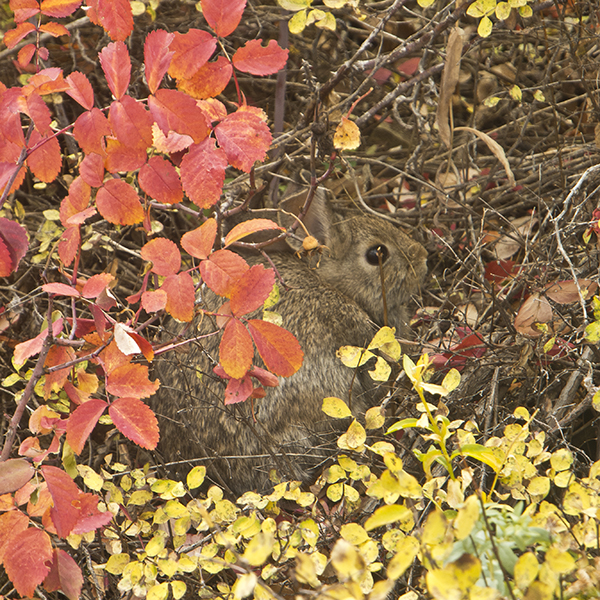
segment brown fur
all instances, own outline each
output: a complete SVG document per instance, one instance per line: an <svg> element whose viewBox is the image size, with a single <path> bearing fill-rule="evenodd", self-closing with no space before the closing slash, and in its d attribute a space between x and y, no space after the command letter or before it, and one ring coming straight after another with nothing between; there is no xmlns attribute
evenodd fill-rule
<svg viewBox="0 0 600 600"><path fill-rule="evenodd" d="M339 422L328 418L321 410L323 398L336 395L348 402L351 387L351 411L359 417L382 397L365 370L356 373L343 365L335 353L341 345L365 346L383 323L383 308L379 266L368 264L364 254L374 245L384 244L389 252L384 268L389 326L396 326L398 333L407 333L407 307L412 295L417 295L426 270L424 248L387 222L376 217L334 211L326 204L317 205L315 230L326 247L319 259L300 259L292 251L272 253L271 258L289 290L281 289L281 299L273 309L282 316L284 326L299 340L305 356L301 369L290 378L281 378L279 387L267 389L266 398L254 401L252 416L250 402L227 406L223 404L223 386L212 373L211 359L218 361L218 335L193 345L187 354L169 354L157 367L162 384L153 405L161 421L161 452L167 461L185 461L205 457L210 476L237 494L253 488L263 491L269 487L268 471L274 466L282 477L305 480L333 451L326 446L334 441ZM216 311L223 300L206 289L202 302L208 310ZM205 317L199 329L201 334L217 330L211 318ZM203 372L202 380L197 377L196 372ZM254 257L249 263L262 262Z"/></svg>

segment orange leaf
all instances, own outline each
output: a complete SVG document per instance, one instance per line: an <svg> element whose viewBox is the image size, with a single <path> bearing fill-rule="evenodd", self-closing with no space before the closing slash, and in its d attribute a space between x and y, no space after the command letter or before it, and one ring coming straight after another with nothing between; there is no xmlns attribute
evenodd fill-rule
<svg viewBox="0 0 600 600"><path fill-rule="evenodd" d="M69 224L69 219L87 208L91 197L91 190L89 185L84 181L82 177L76 177L72 182L70 186L68 195L62 200L60 208L60 216L61 222L66 228Z"/></svg>
<svg viewBox="0 0 600 600"><path fill-rule="evenodd" d="M269 219L251 219L251 220L240 223L232 228L227 235L225 239L225 247L253 233L265 230L272 230L274 229L284 231L284 228Z"/></svg>
<svg viewBox="0 0 600 600"><path fill-rule="evenodd" d="M77 10L81 4L81 0L42 0L41 5L41 10L42 14L52 17L60 18L69 16Z"/></svg>
<svg viewBox="0 0 600 600"><path fill-rule="evenodd" d="M270 40L265 48L262 45L262 39L248 40L245 45L237 50L232 58L233 64L238 70L255 75L262 76L273 74L283 68L286 64L289 52L287 49L282 49L275 40Z"/></svg>
<svg viewBox="0 0 600 600"><path fill-rule="evenodd" d="M141 301L142 308L148 313L157 312L166 308L167 301L168 297L165 291L160 289L155 291L147 291L142 294Z"/></svg>
<svg viewBox="0 0 600 600"><path fill-rule="evenodd" d="M113 40L123 41L130 35L133 30L133 19L131 7L129 0L97 0L96 9L96 14L100 24Z"/></svg>
<svg viewBox="0 0 600 600"><path fill-rule="evenodd" d="M14 360L16 364L21 365L30 357L39 353L48 334L48 329L44 329L39 335L34 338L18 344L16 345L14 353ZM52 324L52 328L53 336L57 336L62 331L63 319L61 318Z"/></svg>
<svg viewBox="0 0 600 600"><path fill-rule="evenodd" d="M196 258L205 259L210 255L216 238L217 228L217 222L213 217L206 221L198 228L186 233L181 239L181 245L187 253Z"/></svg>
<svg viewBox="0 0 600 600"><path fill-rule="evenodd" d="M181 255L175 243L165 238L154 238L142 247L141 252L141 257L145 260L153 263L151 271L161 276L167 276L172 275L178 272L181 266Z"/></svg>
<svg viewBox="0 0 600 600"><path fill-rule="evenodd" d="M99 54L99 61L106 78L109 88L116 99L120 100L126 92L130 82L131 64L128 50L126 45L121 41L109 43ZM124 0L116 0L116 4Z"/></svg>
<svg viewBox="0 0 600 600"><path fill-rule="evenodd" d="M252 339L245 326L237 319L231 318L225 326L219 349L219 355L220 363L226 373L234 379L241 379L252 365L252 361L254 353Z"/></svg>
<svg viewBox="0 0 600 600"><path fill-rule="evenodd" d="M145 74L149 89L152 94L156 92L160 85L161 81L168 69L174 53L169 47L174 38L174 34L161 30L156 30L149 33L146 37L144 48L144 56Z"/></svg>
<svg viewBox="0 0 600 600"><path fill-rule="evenodd" d="M54 181L60 171L62 163L62 159L60 147L58 140L54 137L43 138L35 129L31 135L28 146L30 148L38 147L27 156L27 163L34 175L47 184Z"/></svg>
<svg viewBox="0 0 600 600"><path fill-rule="evenodd" d="M40 12L38 0L12 0L10 3L10 8L14 13L14 18L16 23L20 23L29 19Z"/></svg>
<svg viewBox="0 0 600 600"><path fill-rule="evenodd" d="M272 138L269 128L258 116L247 111L238 111L230 115L216 126L215 133L220 145L227 155L227 159L232 166L245 172L249 173L256 161L263 161L270 146Z"/></svg>
<svg viewBox="0 0 600 600"><path fill-rule="evenodd" d="M189 322L193 319L194 313L195 292L193 281L189 273L183 272L176 275L170 275L164 281L160 289L167 294L166 311L175 319L180 322Z"/></svg>
<svg viewBox="0 0 600 600"><path fill-rule="evenodd" d="M191 201L200 208L208 208L212 206L219 200L222 190L227 164L227 159L224 151L220 148L216 148L214 139L209 138L198 144L192 146L181 162L181 179L184 189Z"/></svg>
<svg viewBox="0 0 600 600"><path fill-rule="evenodd" d="M104 165L104 159L99 154L93 153L88 153L79 166L80 177L90 186L97 187L102 187L105 172Z"/></svg>
<svg viewBox="0 0 600 600"><path fill-rule="evenodd" d="M6 573L20 595L26 597L33 597L36 588L45 578L50 570L46 563L52 559L52 547L49 535L37 527L30 527L9 540L6 551L4 562Z"/></svg>
<svg viewBox="0 0 600 600"><path fill-rule="evenodd" d="M233 286L230 296L230 305L233 316L240 316L253 311L261 307L273 289L275 275L273 269L267 269L262 265L255 265L243 274Z"/></svg>
<svg viewBox="0 0 600 600"><path fill-rule="evenodd" d="M181 182L178 174L174 166L163 158L158 156L153 156L149 160L140 170L138 177L139 184L143 191L157 201L166 204L175 204L183 200L183 192Z"/></svg>
<svg viewBox="0 0 600 600"><path fill-rule="evenodd" d="M6 46L10 49L14 48L17 44L31 32L35 31L35 26L31 23L27 22L23 22L18 25L16 29L11 30L7 31L4 35L3 40Z"/></svg>
<svg viewBox="0 0 600 600"><path fill-rule="evenodd" d="M146 148L139 146L131 145L121 142L115 138L110 137L106 139L106 152L107 156L105 165L108 172L113 173L128 171L136 171L144 165L147 159Z"/></svg>
<svg viewBox="0 0 600 600"><path fill-rule="evenodd" d="M260 355L268 369L275 374L284 377L288 377L292 375L301 367L303 359L303 353L297 340L290 332L270 322L259 320L250 320L248 324L252 337Z"/></svg>
<svg viewBox="0 0 600 600"><path fill-rule="evenodd" d="M140 446L149 450L155 449L159 439L159 429L157 420L153 411L145 404L137 398L121 398L111 403L109 407L109 414L114 424L121 433Z"/></svg>
<svg viewBox="0 0 600 600"><path fill-rule="evenodd" d="M187 33L183 34L179 33L174 33L175 37L170 47L174 54L168 71L170 76L176 79L188 79L202 67L210 58L214 52L218 41L211 35L208 32L196 29L190 29Z"/></svg>
<svg viewBox="0 0 600 600"><path fill-rule="evenodd" d="M67 422L66 435L66 440L77 455L81 453L89 436L96 425L98 420L103 413L108 404L104 401L99 399L91 399L79 406L72 412Z"/></svg>
<svg viewBox="0 0 600 600"><path fill-rule="evenodd" d="M153 382L149 380L149 370L145 365L130 363L114 369L107 378L106 387L107 392L118 397L128 397L143 398L148 397L155 393L160 385L158 379Z"/></svg>
<svg viewBox="0 0 600 600"><path fill-rule="evenodd" d="M50 571L44 582L44 587L46 591L51 592L60 590L71 600L79 600L83 583L83 576L80 568L71 556L63 550L59 549L54 549L52 563L50 567Z"/></svg>
<svg viewBox="0 0 600 600"><path fill-rule="evenodd" d="M124 225L132 225L141 222L144 217L144 212L138 196L132 186L120 179L112 179L107 181L98 191L96 197L96 202L98 210L103 217L110 223Z"/></svg>
<svg viewBox="0 0 600 600"><path fill-rule="evenodd" d="M55 22L48 22L40 26L39 31L47 33L54 37L59 37L65 35L70 36L70 32L65 26Z"/></svg>
<svg viewBox="0 0 600 600"><path fill-rule="evenodd" d="M87 280L83 286L81 293L82 297L90 299L92 298L96 298L108 287L116 280L111 273L100 273L95 275L94 275Z"/></svg>
<svg viewBox="0 0 600 600"><path fill-rule="evenodd" d="M228 250L219 250L212 253L207 260L203 260L200 265L201 274L204 281L212 291L221 296L229 297L233 285L245 272L249 270L249 266L242 257Z"/></svg>
<svg viewBox="0 0 600 600"><path fill-rule="evenodd" d="M230 62L224 56L219 56L216 61L207 63L188 79L182 79L177 82L178 89L194 98L201 99L213 98L221 93L230 81L233 72L233 68Z"/></svg>
<svg viewBox="0 0 600 600"><path fill-rule="evenodd" d="M27 529L29 518L19 510L11 510L3 514L0 514L0 565L3 563L6 550L10 541Z"/></svg>
<svg viewBox="0 0 600 600"><path fill-rule="evenodd" d="M240 22L246 4L246 0L201 0L202 13L210 26L219 37L226 37L232 33L237 27Z"/></svg>

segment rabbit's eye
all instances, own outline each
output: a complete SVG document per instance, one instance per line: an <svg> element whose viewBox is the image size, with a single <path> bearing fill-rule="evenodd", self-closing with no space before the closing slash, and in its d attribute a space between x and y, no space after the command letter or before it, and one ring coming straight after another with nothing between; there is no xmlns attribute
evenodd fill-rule
<svg viewBox="0 0 600 600"><path fill-rule="evenodd" d="M381 255L381 263L383 264L389 256L389 252L386 246L382 244L378 244L369 248L366 253L366 259L369 264L374 266L379 265L379 258Z"/></svg>

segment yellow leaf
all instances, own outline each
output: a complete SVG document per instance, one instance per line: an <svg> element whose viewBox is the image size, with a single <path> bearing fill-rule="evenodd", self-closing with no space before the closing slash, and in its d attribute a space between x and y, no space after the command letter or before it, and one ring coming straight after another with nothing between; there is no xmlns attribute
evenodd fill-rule
<svg viewBox="0 0 600 600"><path fill-rule="evenodd" d="M561 448L553 453L550 459L551 467L556 471L564 471L570 468L573 462L573 455L569 450L565 448Z"/></svg>
<svg viewBox="0 0 600 600"><path fill-rule="evenodd" d="M336 23L335 18L330 12L325 12L321 18L315 19L315 26L321 29L327 29L331 31L335 31L336 27ZM308 19L310 22L310 14ZM324 11L318 11L320 13ZM316 12L315 10L311 12Z"/></svg>
<svg viewBox="0 0 600 600"><path fill-rule="evenodd" d="M332 397L328 397L323 400L322 410L330 417L339 419L346 418L352 416L350 409L344 401L338 398Z"/></svg>
<svg viewBox="0 0 600 600"><path fill-rule="evenodd" d="M525 18L529 18L533 15L533 11L531 7L529 5L525 5L525 6L520 7L519 6L518 11L521 17Z"/></svg>
<svg viewBox="0 0 600 600"><path fill-rule="evenodd" d="M391 368L389 364L381 357L377 357L375 367L374 369L369 371L370 377L375 381L383 382L388 381L391 374Z"/></svg>
<svg viewBox="0 0 600 600"><path fill-rule="evenodd" d="M341 363L350 368L356 368L363 365L376 355L360 347L350 346L341 346L335 355L343 362Z"/></svg>
<svg viewBox="0 0 600 600"><path fill-rule="evenodd" d="M189 515L188 509L181 504L178 500L171 500L166 503L164 508L165 512L169 518L178 518Z"/></svg>
<svg viewBox="0 0 600 600"><path fill-rule="evenodd" d="M575 559L567 552L561 551L554 547L550 547L546 553L545 560L555 574L564 575L571 573L576 567Z"/></svg>
<svg viewBox="0 0 600 600"><path fill-rule="evenodd" d="M148 556L152 557L156 556L161 553L165 546L165 541L162 535L156 534L146 545L145 550Z"/></svg>
<svg viewBox="0 0 600 600"><path fill-rule="evenodd" d="M341 537L346 541L356 546L360 545L369 539L369 537L366 531L363 527L356 523L350 523L341 526L340 533Z"/></svg>
<svg viewBox="0 0 600 600"><path fill-rule="evenodd" d="M479 24L477 31L481 38L486 38L491 34L493 26L492 21L485 15L481 20Z"/></svg>
<svg viewBox="0 0 600 600"><path fill-rule="evenodd" d="M526 421L529 421L530 417L530 413L529 412L526 408L520 406L515 409L514 414L515 418Z"/></svg>
<svg viewBox="0 0 600 600"><path fill-rule="evenodd" d="M395 328L391 328L386 326L380 329L373 338L367 349L380 349L393 360L396 361L401 357L401 347L399 343L395 338Z"/></svg>
<svg viewBox="0 0 600 600"><path fill-rule="evenodd" d="M267 534L260 532L253 537L249 543L243 555L244 560L253 566L259 566L263 564L271 554L275 541L273 534Z"/></svg>
<svg viewBox="0 0 600 600"><path fill-rule="evenodd" d="M439 510L434 510L428 516L425 523L422 534L422 542L426 544L433 545L440 544L443 540L446 533L447 521L445 515Z"/></svg>
<svg viewBox="0 0 600 600"><path fill-rule="evenodd" d="M84 480L86 486L95 491L100 491L104 482L104 479L90 467L86 465L77 465L77 470Z"/></svg>
<svg viewBox="0 0 600 600"><path fill-rule="evenodd" d="M302 33L306 26L307 16L307 10L301 10L292 16L288 22L288 26L290 33L294 34L298 34Z"/></svg>
<svg viewBox="0 0 600 600"><path fill-rule="evenodd" d="M147 600L164 600L167 598L169 591L169 586L167 582L166 582L152 586L150 589L149 589L146 596Z"/></svg>
<svg viewBox="0 0 600 600"><path fill-rule="evenodd" d="M448 393L452 391L457 388L460 383L461 377L460 379L460 374L456 368L452 368L447 374L444 378L442 385L447 391Z"/></svg>
<svg viewBox="0 0 600 600"><path fill-rule="evenodd" d="M309 584L313 587L318 587L320 583L317 577L315 565L310 555L302 553L298 553L295 558L296 560L295 576L299 583Z"/></svg>
<svg viewBox="0 0 600 600"><path fill-rule="evenodd" d="M361 140L360 131L357 125L345 116L344 115L336 129L333 140L334 147L338 150L355 150L360 146Z"/></svg>
<svg viewBox="0 0 600 600"><path fill-rule="evenodd" d="M122 553L113 555L109 558L106 564L105 569L108 573L115 575L120 575L125 567L129 564L130 558L128 554Z"/></svg>
<svg viewBox="0 0 600 600"><path fill-rule="evenodd" d="M206 473L206 467L202 466L196 466L188 473L186 481L189 489L195 489L201 486L204 481Z"/></svg>
<svg viewBox="0 0 600 600"><path fill-rule="evenodd" d="M354 420L348 429L346 436L346 442L348 446L352 449L358 449L365 443L366 439L366 432L362 425L358 421Z"/></svg>
<svg viewBox="0 0 600 600"><path fill-rule="evenodd" d="M520 88L520 87L515 84L509 89L509 93L510 95L515 101L520 102L522 101L522 92Z"/></svg>
<svg viewBox="0 0 600 600"><path fill-rule="evenodd" d="M410 536L405 538L402 542L402 544L393 558L389 561L386 573L388 578L395 580L402 576L406 570L411 565L419 550L419 542L414 537Z"/></svg>
<svg viewBox="0 0 600 600"><path fill-rule="evenodd" d="M159 559L157 562L158 569L168 578L172 578L175 573L176 573L178 569L178 564L176 560L170 559Z"/></svg>
<svg viewBox="0 0 600 600"><path fill-rule="evenodd" d="M171 587L174 600L180 600L185 595L187 588L186 583L180 580L175 580L170 582Z"/></svg>
<svg viewBox="0 0 600 600"><path fill-rule="evenodd" d="M478 558L465 552L461 557L451 563L447 568L452 568L453 574L457 581L459 586L464 592L468 592L478 580L481 574L481 563Z"/></svg>
<svg viewBox="0 0 600 600"><path fill-rule="evenodd" d="M334 502L338 502L342 498L344 490L343 483L335 483L337 484L330 485L327 489L327 496L330 500Z"/></svg>
<svg viewBox="0 0 600 600"><path fill-rule="evenodd" d="M234 600L240 600L249 596L253 593L257 583L257 576L253 571L242 575L237 579L232 587L233 596Z"/></svg>
<svg viewBox="0 0 600 600"><path fill-rule="evenodd" d="M312 0L277 0L279 5L284 9L295 12L310 7L312 3Z"/></svg>
<svg viewBox="0 0 600 600"><path fill-rule="evenodd" d="M418 499L423 496L422 488L415 477L405 471L401 471L394 476L398 479L400 493L404 498Z"/></svg>
<svg viewBox="0 0 600 600"><path fill-rule="evenodd" d="M366 531L370 531L374 529L397 521L406 518L411 511L403 505L394 504L387 506L383 506L377 509L370 518L366 521L365 526Z"/></svg>
<svg viewBox="0 0 600 600"><path fill-rule="evenodd" d="M365 417L365 421L366 429L376 429L382 427L385 422L384 410L380 407L376 406L367 410Z"/></svg>
<svg viewBox="0 0 600 600"><path fill-rule="evenodd" d="M547 477L538 476L531 479L527 487L527 491L532 495L545 497L549 493L550 489L550 479Z"/></svg>
<svg viewBox="0 0 600 600"><path fill-rule="evenodd" d="M427 572L426 577L427 588L432 596L435 600L461 600L463 597L463 591L460 587L458 582L451 571L446 569L432 569Z"/></svg>
<svg viewBox="0 0 600 600"><path fill-rule="evenodd" d="M418 5L423 8L427 8L432 5L435 1L436 0L417 0Z"/></svg>
<svg viewBox="0 0 600 600"><path fill-rule="evenodd" d="M462 540L470 535L476 522L478 521L480 508L479 501L476 495L474 494L467 498L462 508L460 508L454 521L454 525L455 535L457 540Z"/></svg>
<svg viewBox="0 0 600 600"><path fill-rule="evenodd" d="M338 539L331 553L330 557L331 563L336 571L340 580L344 581L349 579L358 580L365 570L366 566L358 550L353 545L342 539Z"/></svg>
<svg viewBox="0 0 600 600"><path fill-rule="evenodd" d="M498 2L495 13L497 18L504 21L509 17L511 12L511 8L507 2Z"/></svg>

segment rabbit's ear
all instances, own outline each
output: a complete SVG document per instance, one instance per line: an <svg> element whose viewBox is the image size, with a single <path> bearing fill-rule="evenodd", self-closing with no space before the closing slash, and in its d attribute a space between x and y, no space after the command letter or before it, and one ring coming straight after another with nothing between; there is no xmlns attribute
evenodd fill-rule
<svg viewBox="0 0 600 600"><path fill-rule="evenodd" d="M325 188L319 187L316 191L308 211L303 220L304 225L311 235L322 245L328 245L331 238L331 227L333 219L333 215ZM305 188L281 201L279 207L287 212L280 212L279 221L280 225L287 228L295 221L293 215L298 215L305 203L309 190ZM299 227L296 231L296 239L289 238L288 243L295 251L299 250L302 245L302 241L306 235L303 228Z"/></svg>

